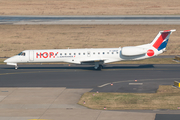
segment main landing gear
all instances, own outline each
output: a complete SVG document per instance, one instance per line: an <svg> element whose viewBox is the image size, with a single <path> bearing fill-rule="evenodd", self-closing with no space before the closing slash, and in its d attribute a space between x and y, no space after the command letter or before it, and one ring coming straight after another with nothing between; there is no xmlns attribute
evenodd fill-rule
<svg viewBox="0 0 180 120"><path fill-rule="evenodd" d="M103 67L101 64L97 63L95 63L95 67L93 67L97 70L101 70Z"/></svg>
<svg viewBox="0 0 180 120"><path fill-rule="evenodd" d="M104 66L100 65L99 66L97 70L101 70L103 67Z"/></svg>

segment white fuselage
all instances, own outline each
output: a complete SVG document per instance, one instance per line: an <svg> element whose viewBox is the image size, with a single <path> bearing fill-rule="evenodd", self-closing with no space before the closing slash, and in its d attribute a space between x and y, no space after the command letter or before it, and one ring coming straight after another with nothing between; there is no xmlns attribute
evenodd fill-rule
<svg viewBox="0 0 180 120"><path fill-rule="evenodd" d="M107 63L119 61L124 60L136 60L148 58L148 57L150 57L145 54L147 53L134 56L126 56L122 55L121 50L121 48L100 48L96 49L60 49L36 50L27 50L23 51L25 54L25 56L19 55L14 56L6 60L7 63L26 63L30 62L32 63L36 63L41 62L39 63L48 62L63 62L79 64L86 64L86 60L87 61L89 61L87 64L91 64L91 61L96 61L97 59L97 62L101 60L104 62L102 63Z"/></svg>

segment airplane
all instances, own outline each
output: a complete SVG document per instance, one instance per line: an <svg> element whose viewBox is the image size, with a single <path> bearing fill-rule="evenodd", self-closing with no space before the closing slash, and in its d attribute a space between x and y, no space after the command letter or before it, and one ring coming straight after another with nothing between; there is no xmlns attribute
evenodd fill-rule
<svg viewBox="0 0 180 120"><path fill-rule="evenodd" d="M101 65L108 63L120 61L125 60L139 60L148 58L159 55L165 51L170 35L173 32L177 30L165 30L163 31L159 31L159 32L155 38L151 43L135 46L131 46L115 48L104 48L74 49L54 49L34 50L25 50L19 53L19 54L9 58L4 61L8 65L14 65L16 70L17 69L18 69L17 63L40 63L49 62L47 63L54 62L64 62L68 63L81 64L94 65L94 69L101 70L103 66Z"/></svg>

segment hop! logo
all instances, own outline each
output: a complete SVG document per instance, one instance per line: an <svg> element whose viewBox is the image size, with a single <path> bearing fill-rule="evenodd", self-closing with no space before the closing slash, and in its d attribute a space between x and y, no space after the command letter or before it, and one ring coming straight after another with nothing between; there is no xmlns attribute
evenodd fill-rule
<svg viewBox="0 0 180 120"><path fill-rule="evenodd" d="M51 52L47 53L49 52L42 52L44 53L39 52L41 53L36 53L36 58L49 58L47 57L51 58L55 58L55 56L59 53L57 52L58 53Z"/></svg>

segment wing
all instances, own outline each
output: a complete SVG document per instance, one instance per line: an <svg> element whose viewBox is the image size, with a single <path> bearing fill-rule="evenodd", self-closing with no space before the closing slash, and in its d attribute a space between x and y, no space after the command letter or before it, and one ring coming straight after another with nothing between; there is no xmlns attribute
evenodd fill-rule
<svg viewBox="0 0 180 120"><path fill-rule="evenodd" d="M104 61L106 60L100 59L93 59L95 60L90 60L80 61L82 65L83 64L88 64L92 65L93 64L94 65L96 63L100 64L104 64Z"/></svg>

